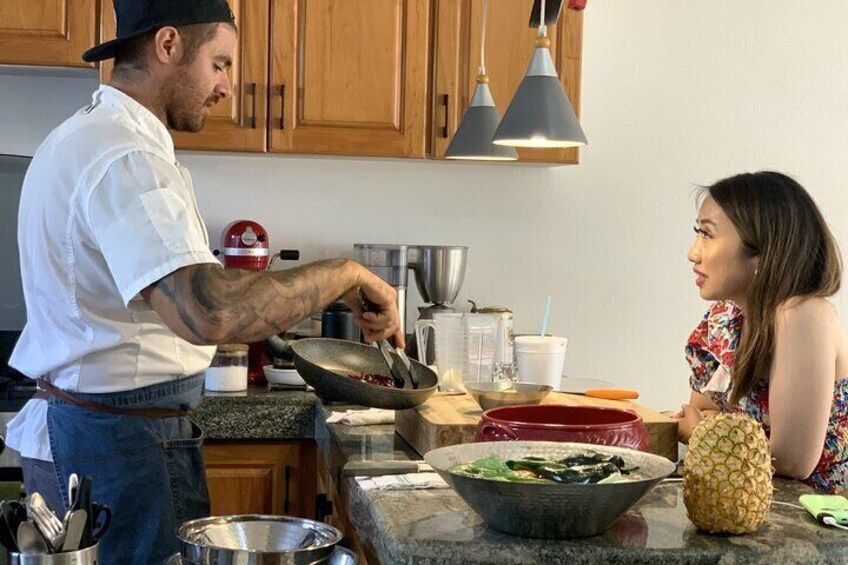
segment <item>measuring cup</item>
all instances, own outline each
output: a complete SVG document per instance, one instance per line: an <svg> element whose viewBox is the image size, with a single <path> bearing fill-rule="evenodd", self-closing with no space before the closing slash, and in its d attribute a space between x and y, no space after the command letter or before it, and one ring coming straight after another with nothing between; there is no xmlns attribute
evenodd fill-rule
<svg viewBox="0 0 848 565"><path fill-rule="evenodd" d="M497 336L500 317L495 314L465 313L435 313L432 320L417 320L416 325L416 336L419 354L419 361L426 364L426 359L428 328L432 328L434 333L437 371L439 378L439 389L445 391L464 391L463 383L472 382L487 382L492 380L492 371L496 358Z"/></svg>

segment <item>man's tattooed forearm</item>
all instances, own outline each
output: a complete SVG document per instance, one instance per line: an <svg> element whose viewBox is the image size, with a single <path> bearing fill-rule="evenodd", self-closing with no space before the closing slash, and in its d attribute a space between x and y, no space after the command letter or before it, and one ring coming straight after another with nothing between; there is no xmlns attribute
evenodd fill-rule
<svg viewBox="0 0 848 565"><path fill-rule="evenodd" d="M223 269L215 264L199 265L178 272L161 280L156 286L173 305L181 321L199 341L255 341L287 329L347 290L339 268L342 263L326 261L284 271L264 273Z"/></svg>

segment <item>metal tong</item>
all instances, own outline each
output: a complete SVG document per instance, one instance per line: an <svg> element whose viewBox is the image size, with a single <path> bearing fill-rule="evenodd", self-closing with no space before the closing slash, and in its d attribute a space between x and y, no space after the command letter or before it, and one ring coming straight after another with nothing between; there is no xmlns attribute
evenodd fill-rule
<svg viewBox="0 0 848 565"><path fill-rule="evenodd" d="M396 388L407 388L406 384L410 383L412 389L417 389L419 384L417 379L414 375L411 362L405 353L402 348L391 346L386 338L376 343L388 366ZM357 290L362 309L366 312L381 313L382 311L381 307L368 299L361 288ZM397 358L396 360L392 355L393 353Z"/></svg>

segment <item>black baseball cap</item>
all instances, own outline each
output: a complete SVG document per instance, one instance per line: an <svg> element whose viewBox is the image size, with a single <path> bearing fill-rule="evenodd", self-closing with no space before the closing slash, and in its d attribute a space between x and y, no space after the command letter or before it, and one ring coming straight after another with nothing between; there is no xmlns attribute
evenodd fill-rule
<svg viewBox="0 0 848 565"><path fill-rule="evenodd" d="M204 23L233 23L235 18L227 0L114 0L116 19L116 38L96 46L83 53L82 59L88 63L113 58L118 50L127 40L152 30L165 26L174 26Z"/></svg>

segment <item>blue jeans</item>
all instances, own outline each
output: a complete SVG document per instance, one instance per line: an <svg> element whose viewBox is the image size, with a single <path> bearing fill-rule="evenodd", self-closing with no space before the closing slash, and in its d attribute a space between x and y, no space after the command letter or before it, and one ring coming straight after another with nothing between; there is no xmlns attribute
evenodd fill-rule
<svg viewBox="0 0 848 565"><path fill-rule="evenodd" d="M111 527L100 542L101 564L125 565L160 564L169 556L180 551L180 545L175 535L176 528L184 521L209 515L210 509L201 450L203 431L187 417L153 418L96 412L54 398L49 401L48 428L55 469L63 499L67 501L67 482L70 474L89 475L93 478L93 501L109 505L113 515ZM123 392L103 394L74 394L78 397L109 406L127 408L147 408L192 409L200 403L204 376L200 375Z"/></svg>

